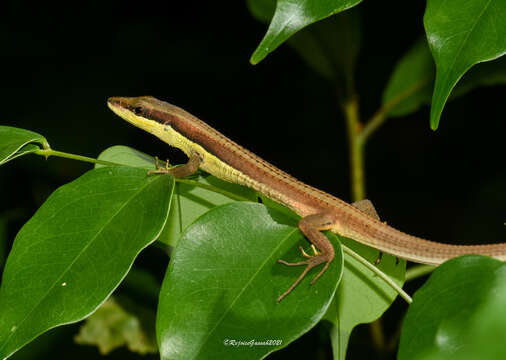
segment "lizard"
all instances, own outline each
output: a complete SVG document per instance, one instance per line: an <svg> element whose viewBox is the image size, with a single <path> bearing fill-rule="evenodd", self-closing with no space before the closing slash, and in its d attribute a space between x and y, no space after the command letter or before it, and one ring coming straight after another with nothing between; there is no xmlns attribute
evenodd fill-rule
<svg viewBox="0 0 506 360"><path fill-rule="evenodd" d="M302 182L274 166L228 138L201 120L180 108L150 96L138 97L110 97L107 102L109 108L126 121L154 135L166 143L183 151L189 158L188 162L182 166L171 168L158 168L149 173L169 173L176 177L184 177L195 173L199 168L223 180L246 186L289 208L301 217L298 224L299 229L311 243L314 255L301 252L308 259L296 262L288 262L280 259L278 262L288 266L306 266L295 282L277 299L278 303L293 290L311 269L323 264L322 268L312 280L311 285L324 274L334 257L334 246L321 231L327 230L403 259L425 264L438 265L451 258L466 254L479 254L493 257L503 261L506 260L506 243L479 245L454 245L431 241L402 232L380 221L371 203L367 201L351 204Z"/></svg>

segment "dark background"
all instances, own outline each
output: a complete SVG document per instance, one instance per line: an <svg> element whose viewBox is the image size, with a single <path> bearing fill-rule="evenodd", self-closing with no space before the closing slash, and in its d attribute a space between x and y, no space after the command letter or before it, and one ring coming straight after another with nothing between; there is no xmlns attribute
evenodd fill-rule
<svg viewBox="0 0 506 360"><path fill-rule="evenodd" d="M99 5L80 2L78 6L52 8L20 2L4 8L0 17L0 124L29 129L46 136L53 149L95 157L105 148L118 144L129 145L150 154L183 162L184 157L155 138L127 124L108 110L105 104L109 96L152 95L184 108L267 160L302 180L348 201L350 192L346 131L333 86L305 65L292 49L284 45L256 66L249 65L249 58L265 33L266 25L253 20L242 1L214 2L167 2L163 5L153 2L104 2ZM446 105L438 132L429 130L428 107L404 118L391 119L373 136L368 145L366 160L368 197L373 201L381 217L397 228L416 235L448 243L482 243L504 241L506 232L504 144L505 124L504 118L505 86L478 89ZM369 118L380 105L381 93L397 60L423 32L424 2L368 2L359 6L363 19L363 43L357 66L356 78L363 120ZM0 169L0 215L9 220L7 249L19 228L57 187L78 177L90 168L88 164L64 159L29 156L11 162ZM70 340L79 327L74 325L54 331L37 342L36 357L26 351L17 358L96 358L100 356L95 348L73 345ZM322 359L331 356L323 328L318 327L307 336L271 358L319 355ZM349 358L373 358L367 328L363 326L352 335ZM386 333L394 333L405 307L398 301L385 317ZM149 248L139 261L147 257L161 279L167 260ZM139 358L121 349L105 358ZM415 282L406 288L412 293L419 284Z"/></svg>

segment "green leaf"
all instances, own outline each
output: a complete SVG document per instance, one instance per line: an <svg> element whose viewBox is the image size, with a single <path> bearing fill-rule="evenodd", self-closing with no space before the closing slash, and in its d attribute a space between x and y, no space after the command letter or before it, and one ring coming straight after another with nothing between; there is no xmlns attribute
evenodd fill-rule
<svg viewBox="0 0 506 360"><path fill-rule="evenodd" d="M360 19L358 11L349 10L347 11L318 22L312 26L302 30L289 39L287 43L296 50L304 61L317 72L336 83L341 93L349 96L353 91L353 86L355 67L355 62L360 49L361 37Z"/></svg>
<svg viewBox="0 0 506 360"><path fill-rule="evenodd" d="M281 213L283 213L285 216L290 217L294 219L294 221L298 221L301 217L288 208L277 202L260 193L258 195L260 199L260 202L269 208Z"/></svg>
<svg viewBox="0 0 506 360"><path fill-rule="evenodd" d="M18 233L6 265L0 289L0 358L3 359L43 332L56 326L81 320L93 312L118 285L130 268L137 254L158 236L167 218L174 179L169 176L159 176L147 177L144 169L120 167L105 167L90 171L74 181L57 189Z"/></svg>
<svg viewBox="0 0 506 360"><path fill-rule="evenodd" d="M503 55L506 51L506 2L502 0L469 0L465 1L457 0L428 0L424 20L427 37L436 65L437 70L436 81L432 101L430 120L431 128L437 129L442 111L451 91L464 73L476 63L493 60Z"/></svg>
<svg viewBox="0 0 506 360"><path fill-rule="evenodd" d="M416 111L423 105L430 104L434 82L434 77L435 69L433 63L432 56L425 40L421 40L416 43L400 60L396 65L383 94L383 98L382 102L387 115L393 117L403 116ZM506 84L506 57L501 57L495 61L477 64L468 71L457 84L450 96L448 100L453 100L458 97L464 95L475 88L481 86L488 86Z"/></svg>
<svg viewBox="0 0 506 360"><path fill-rule="evenodd" d="M330 334L333 348L334 359L345 359L347 346L350 334L356 325L371 322L377 319L386 311L397 296L397 292L363 265L345 252L345 263L343 277L333 302L325 315L325 319L332 323ZM400 260L398 264L394 256L383 254L381 261L377 266L381 271L388 275L400 286L404 283L406 268L406 260ZM378 259L379 254L377 250L358 243L350 239L340 237L342 243L372 263Z"/></svg>
<svg viewBox="0 0 506 360"><path fill-rule="evenodd" d="M275 262L280 258L289 261L298 261L302 258L296 244L308 247L307 242L297 228L295 220L260 204L248 203L234 203L218 207L206 213L186 230L174 253L162 287L157 318L157 336L162 359L258 359L273 351L285 346L315 325L323 315L331 301L342 273L342 250L337 246L335 259L327 271L313 286L308 286L311 279L321 268L315 269L284 299L278 304L276 300L293 282L303 269L299 267L287 267ZM246 346L237 344L252 340L259 342L272 341L269 345ZM329 239L338 243L337 237L328 233Z"/></svg>
<svg viewBox="0 0 506 360"><path fill-rule="evenodd" d="M350 10L317 22L312 26L303 29L287 40L288 44L297 51L299 55L311 68L324 77L338 83L339 88L344 90L352 88L355 61L360 48L361 36L360 18L358 11ZM250 11L255 18L268 23L274 13L276 1L272 0L248 0L247 3Z"/></svg>
<svg viewBox="0 0 506 360"><path fill-rule="evenodd" d="M143 327L143 323L139 316L146 316L137 313L133 313L124 307L112 297L111 297L99 307L95 313L88 317L74 340L79 344L88 345L96 345L102 355L106 355L115 349L126 345L130 351L142 354L155 353L158 351L155 338L154 329L152 329L152 333L146 331ZM135 306L136 310L146 313L148 310L130 303L131 308ZM152 314L154 325L154 311Z"/></svg>
<svg viewBox="0 0 506 360"><path fill-rule="evenodd" d="M398 359L502 359L506 357L506 350L504 346L506 336L506 264L494 259L480 256L470 255L448 261L437 268L426 283L417 291L405 318L400 340Z"/></svg>
<svg viewBox="0 0 506 360"><path fill-rule="evenodd" d="M478 64L470 69L462 78L456 86L449 99L452 100L467 93L475 88L479 86L487 86L502 85L506 84L506 57L502 57L494 61Z"/></svg>
<svg viewBox="0 0 506 360"><path fill-rule="evenodd" d="M387 115L394 117L406 115L419 109L419 107L430 102L432 87L434 79L435 71L431 54L427 43L425 39L421 39L404 55L396 65L384 91L382 98L382 103Z"/></svg>
<svg viewBox="0 0 506 360"><path fill-rule="evenodd" d="M135 149L125 146L121 145L117 145L108 148L101 153L98 158L99 160L108 161L123 165L147 169L155 169L155 161L153 157ZM105 166L100 164L95 164L95 168L99 168Z"/></svg>
<svg viewBox="0 0 506 360"><path fill-rule="evenodd" d="M0 165L1 165L18 157L34 152L41 147L33 144L40 144L44 149L49 148L49 145L47 141L42 135L23 129L6 126L0 126L0 137L1 141L0 146Z"/></svg>
<svg viewBox="0 0 506 360"><path fill-rule="evenodd" d="M0 216L0 274L1 274L6 257L7 247L7 225L5 220L3 216Z"/></svg>
<svg viewBox="0 0 506 360"><path fill-rule="evenodd" d="M226 204L238 201L226 195L193 185L182 183L177 183L169 218L163 232L159 237L159 241L174 247L177 243L183 232L187 227L203 214L217 206ZM194 180L200 183L213 186L252 201L256 201L256 192L248 188L235 184L229 183L212 176L198 176Z"/></svg>
<svg viewBox="0 0 506 360"><path fill-rule="evenodd" d="M260 21L267 23L271 20L274 14L276 7L276 0L247 0L246 3L249 10L253 17Z"/></svg>
<svg viewBox="0 0 506 360"><path fill-rule="evenodd" d="M216 206L225 204L237 201L237 200L220 193L196 186L184 183L176 183L170 213L165 227L158 240L166 245L175 246L185 228L203 214ZM154 158L135 149L125 146L119 145L108 148L100 154L99 159L113 162L130 166L148 169L155 169L155 163ZM223 181L213 176L195 176L191 179L205 185L210 185L253 201L256 201L256 192L245 187ZM97 168L102 165L96 165Z"/></svg>
<svg viewBox="0 0 506 360"><path fill-rule="evenodd" d="M266 56L299 30L313 23L350 8L361 2L361 0L278 0L275 12L267 32L260 44L251 57L250 62L256 64L263 60ZM259 12L256 8L252 14L258 14ZM263 10L265 14L268 10ZM260 16L265 18L265 15Z"/></svg>

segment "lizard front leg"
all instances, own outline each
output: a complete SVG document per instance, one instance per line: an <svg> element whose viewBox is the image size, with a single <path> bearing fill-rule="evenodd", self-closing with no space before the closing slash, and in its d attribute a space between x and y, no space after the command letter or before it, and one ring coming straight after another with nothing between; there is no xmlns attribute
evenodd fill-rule
<svg viewBox="0 0 506 360"><path fill-rule="evenodd" d="M201 155L197 152L193 151L190 155L187 163L183 165L174 167L172 168L168 168L168 161L164 169L158 165L158 158L156 158L156 170L150 170L147 175L156 174L170 174L177 178L180 178L192 175L197 171L202 161Z"/></svg>
<svg viewBox="0 0 506 360"><path fill-rule="evenodd" d="M308 260L290 263L283 260L278 260L279 263L289 266L297 266L306 265L305 269L297 279L277 300L278 303L293 290L311 269L325 262L325 264L321 271L315 276L311 282L311 285L314 284L327 269L334 258L334 248L332 244L328 239L321 231L324 230L329 230L334 225L335 221L334 217L327 213L321 213L317 214L309 215L300 220L298 226L301 231L314 246L320 250L320 253L311 256Z"/></svg>

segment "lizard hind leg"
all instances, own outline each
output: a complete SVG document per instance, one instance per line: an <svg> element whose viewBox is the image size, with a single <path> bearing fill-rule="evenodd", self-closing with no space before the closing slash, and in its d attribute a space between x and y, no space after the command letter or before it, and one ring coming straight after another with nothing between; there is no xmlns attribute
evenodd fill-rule
<svg viewBox="0 0 506 360"><path fill-rule="evenodd" d="M311 243L315 255L313 256L302 253L306 257L310 256L307 260L298 262L289 262L282 260L278 260L279 263L289 266L299 266L306 265L305 269L296 280L277 300L278 303L294 289L307 274L311 269L325 262L325 264L321 271L314 277L310 284L314 284L328 268L334 257L334 247L324 234L320 231L330 229L334 223L334 219L331 215L324 213L306 216L299 221L299 228ZM320 252L315 251L315 248L319 248Z"/></svg>
<svg viewBox="0 0 506 360"><path fill-rule="evenodd" d="M351 204L352 205L357 208L364 213L378 220L380 220L380 218L374 206L370 200L366 199L358 201L357 201ZM373 264L378 265L382 262L383 253L384 252L380 251L378 257ZM396 257L396 265L400 264L399 263L399 257Z"/></svg>

